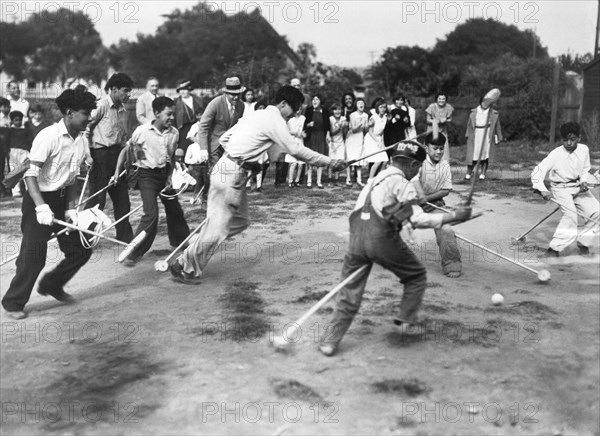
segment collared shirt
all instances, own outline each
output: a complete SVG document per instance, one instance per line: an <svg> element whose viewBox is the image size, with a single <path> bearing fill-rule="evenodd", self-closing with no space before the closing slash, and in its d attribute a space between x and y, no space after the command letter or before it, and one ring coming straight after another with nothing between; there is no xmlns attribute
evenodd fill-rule
<svg viewBox="0 0 600 436"><path fill-rule="evenodd" d="M423 163L419 174L419 178L425 194L427 195L432 194L441 190L452 190L452 177L450 165L447 161L441 160L437 164L430 159L429 154Z"/></svg>
<svg viewBox="0 0 600 436"><path fill-rule="evenodd" d="M382 217L382 208L415 199L419 196L413 184L407 180L403 172L394 166L390 166L381 172L374 178L369 180L359 195L354 211L362 208L365 203L368 194L371 190L371 201L372 207L377 215ZM412 206L413 213L409 220L415 228L441 228L443 215L435 213L433 214L425 213L418 204Z"/></svg>
<svg viewBox="0 0 600 436"><path fill-rule="evenodd" d="M565 184L573 187L577 186L582 182L587 182L590 168L591 170L589 151L588 147L584 144L578 143L576 149L570 153L561 145L550 152L547 157L536 166L532 172L531 177L533 188L542 191L548 191L544 183L547 174L552 186L555 185Z"/></svg>
<svg viewBox="0 0 600 436"><path fill-rule="evenodd" d="M123 105L117 107L114 103L109 95L108 95L98 101L96 109L92 111L92 119L91 124L95 126L92 132L92 148L101 148L124 143L126 139L126 111Z"/></svg>
<svg viewBox="0 0 600 436"><path fill-rule="evenodd" d="M141 168L152 169L165 167L167 163L172 162L174 153L178 143L179 135L178 130L172 126L161 132L154 126L154 121L137 127L132 136L130 143L140 148L142 153L138 154L138 161L134 164Z"/></svg>
<svg viewBox="0 0 600 436"><path fill-rule="evenodd" d="M136 105L136 117L140 124L144 124L151 121L155 119L154 112L152 108L152 103L157 96L157 95L152 94L149 90L140 96L137 100Z"/></svg>
<svg viewBox="0 0 600 436"><path fill-rule="evenodd" d="M275 144L283 148L283 152L290 154L298 159L317 166L328 166L331 162L330 158L298 144L296 139L290 134L287 123L276 106L270 105L265 109L253 112L241 118L236 125L221 136L220 143L229 155L247 162L257 162L269 148Z"/></svg>
<svg viewBox="0 0 600 436"><path fill-rule="evenodd" d="M37 178L40 191L45 192L57 191L62 188L73 184L80 170L81 165L85 158L87 147L87 143L83 132L73 139L69 133L63 120L60 121L44 129L35 137L29 156L31 164L29 169L25 172L25 177L31 176Z"/></svg>
<svg viewBox="0 0 600 436"><path fill-rule="evenodd" d="M5 114L0 112L0 127L5 128L6 126L6 128L10 127L11 124L9 115L3 115Z"/></svg>
<svg viewBox="0 0 600 436"><path fill-rule="evenodd" d="M23 123L29 120L28 116L30 105L30 103L21 96L18 100L14 100L11 96L7 96L10 103L10 111L20 111L23 115Z"/></svg>

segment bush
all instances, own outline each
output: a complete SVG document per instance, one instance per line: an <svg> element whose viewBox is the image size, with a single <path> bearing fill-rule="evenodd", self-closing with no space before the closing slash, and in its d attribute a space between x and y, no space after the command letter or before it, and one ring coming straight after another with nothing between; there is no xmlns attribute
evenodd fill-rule
<svg viewBox="0 0 600 436"><path fill-rule="evenodd" d="M583 117L581 124L583 137L583 141L589 147L591 151L600 151L600 112L595 108L592 113L587 115Z"/></svg>

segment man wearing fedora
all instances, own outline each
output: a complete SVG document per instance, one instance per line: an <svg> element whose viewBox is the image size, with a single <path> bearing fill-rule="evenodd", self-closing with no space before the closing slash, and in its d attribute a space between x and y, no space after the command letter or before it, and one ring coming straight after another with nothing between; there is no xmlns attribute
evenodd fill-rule
<svg viewBox="0 0 600 436"><path fill-rule="evenodd" d="M188 133L192 125L197 122L197 116L202 114L204 106L202 100L197 96L190 93L193 89L189 80L181 80L176 89L180 96L175 99L175 116L176 126L179 132L178 148L180 148L186 151L188 146L191 141L187 139Z"/></svg>
<svg viewBox="0 0 600 436"><path fill-rule="evenodd" d="M214 167L225 152L219 142L220 137L228 130L236 124L243 115L245 106L240 97L246 88L241 85L241 80L237 77L231 77L226 79L225 86L222 90L222 94L210 101L202 115L199 126L198 139L201 150L207 150L209 157L209 164L210 168Z"/></svg>

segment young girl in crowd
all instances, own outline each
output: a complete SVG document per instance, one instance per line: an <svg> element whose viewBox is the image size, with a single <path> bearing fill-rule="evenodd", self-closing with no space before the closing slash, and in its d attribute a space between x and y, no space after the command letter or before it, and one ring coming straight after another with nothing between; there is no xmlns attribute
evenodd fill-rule
<svg viewBox="0 0 600 436"><path fill-rule="evenodd" d="M306 131L305 146L318 153L328 155L328 148L327 143L330 139L330 123L328 110L323 107L321 97L315 94L312 98L312 105L305 111L305 117L304 130ZM323 190L322 179L323 167L317 167L317 187ZM312 166L309 165L307 171L307 187L312 188Z"/></svg>
<svg viewBox="0 0 600 436"><path fill-rule="evenodd" d="M364 155L363 150L363 144L365 132L368 131L368 115L364 112L365 108L365 104L364 99L358 98L356 101L356 111L350 113L349 128L345 143L346 151L346 160L360 159ZM359 161L351 165L357 170L357 184L362 187L363 185L362 180L361 167L362 163ZM351 186L351 168L348 166L346 186Z"/></svg>
<svg viewBox="0 0 600 436"><path fill-rule="evenodd" d="M289 121L288 119L288 127L291 134L299 145L304 145L305 132L304 132L303 128L305 121L305 117L302 113L302 106ZM306 163L298 160L290 154L285 154L285 162L289 162L288 181L288 185L290 188L299 186L299 183L302 167Z"/></svg>
<svg viewBox="0 0 600 436"><path fill-rule="evenodd" d="M345 159L345 155L344 138L343 133L346 128L348 123L344 117L342 117L342 108L340 104L334 103L331 107L332 116L330 118L330 124L331 128L330 132L331 136L331 141L329 144L329 157L333 159ZM333 176L331 168L329 168L328 176L330 181L335 178L336 182L339 178L339 173L335 173L335 176Z"/></svg>
<svg viewBox="0 0 600 436"><path fill-rule="evenodd" d="M384 149L383 138L383 133L387 120L387 105L384 99L379 98L373 103L373 108L375 111L371 116L368 123L369 129L364 139L364 155L368 155ZM370 171L369 178L374 178L377 173L388 160L387 154L383 151L382 152L366 158L366 161L372 164Z"/></svg>

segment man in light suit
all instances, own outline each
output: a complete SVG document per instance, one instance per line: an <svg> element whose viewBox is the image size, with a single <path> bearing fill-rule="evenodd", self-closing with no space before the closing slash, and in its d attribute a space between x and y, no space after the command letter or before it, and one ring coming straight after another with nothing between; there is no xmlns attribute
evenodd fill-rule
<svg viewBox="0 0 600 436"><path fill-rule="evenodd" d="M222 90L223 94L216 97L208 104L200 120L198 136L198 143L201 149L208 151L210 168L214 167L224 153L224 151L219 142L220 137L228 130L236 124L243 115L245 106L240 97L245 90L238 77L231 77L226 79L225 86Z"/></svg>
<svg viewBox="0 0 600 436"><path fill-rule="evenodd" d="M154 113L152 107L152 103L158 95L159 83L158 79L154 77L150 77L147 82L146 86L147 92L143 93L137 100L136 105L136 115L137 119L140 124L145 124L155 119Z"/></svg>

